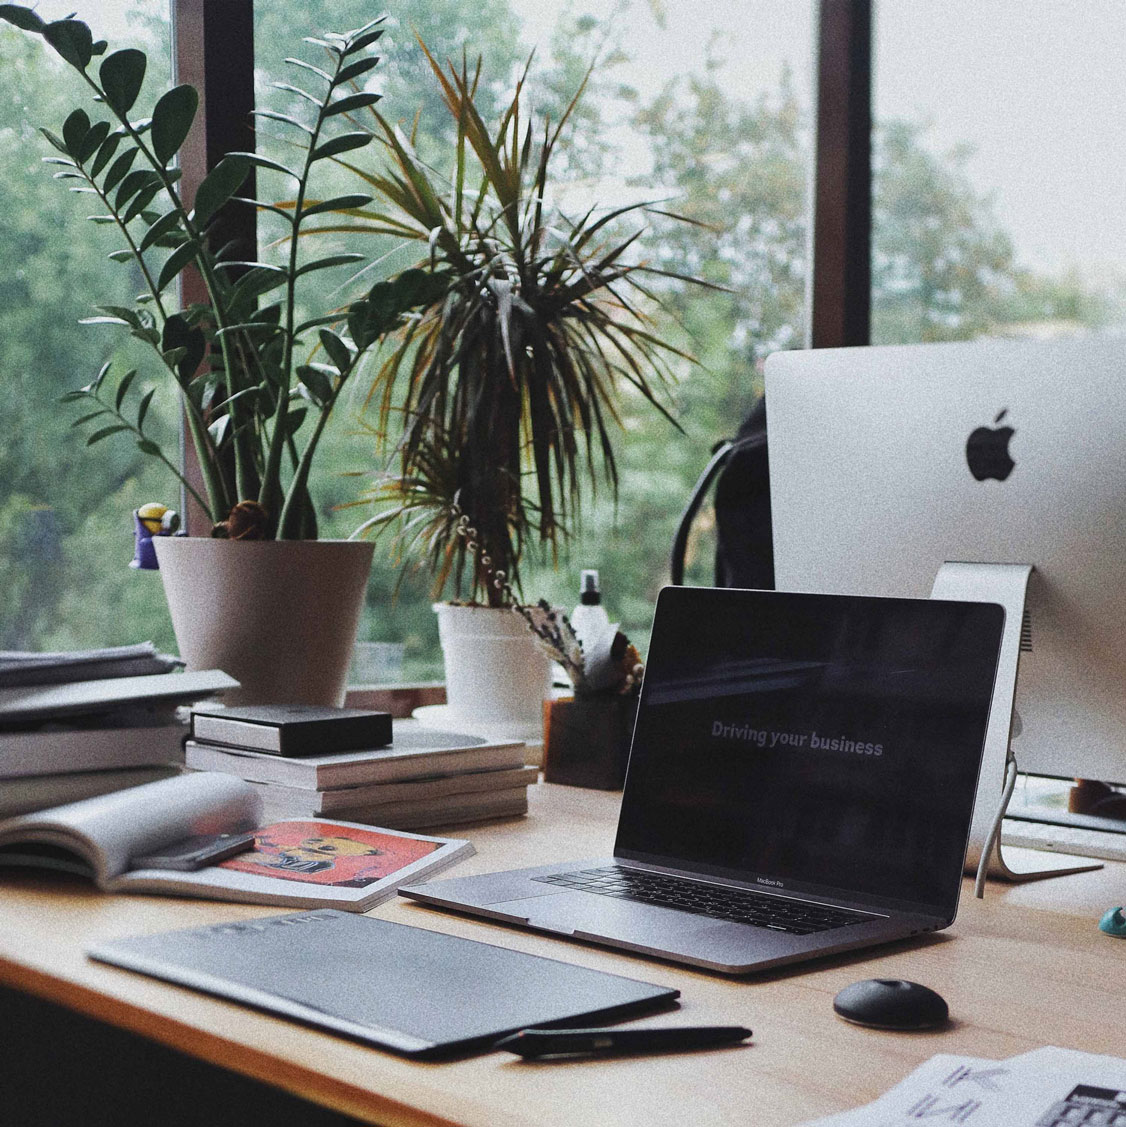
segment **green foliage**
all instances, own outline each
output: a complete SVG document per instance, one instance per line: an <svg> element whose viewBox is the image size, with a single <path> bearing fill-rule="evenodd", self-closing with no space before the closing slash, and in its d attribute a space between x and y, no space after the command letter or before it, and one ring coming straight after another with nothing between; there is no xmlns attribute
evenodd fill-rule
<svg viewBox="0 0 1126 1127"><path fill-rule="evenodd" d="M491 579L495 570L517 586L523 546L534 539L552 548L565 537L584 482L618 484L612 437L621 385L666 415L661 393L671 358L682 354L653 331L650 293L640 279L654 270L628 257L638 232L614 238L612 224L643 212L641 203L570 219L547 204L552 154L582 91L575 95L557 122L525 120L521 79L496 128L487 125L475 100L481 77L464 65L445 69L427 54L457 131L454 180L450 187L432 171L398 129L376 113L390 167L385 171L354 170L379 193L375 207L356 210L356 233L399 236L425 247L417 313L394 332L369 394L379 403L378 431L399 465L372 494L376 504L390 503L366 527L399 526L402 540L426 555L438 594L449 583L456 591L500 606L506 596ZM402 413L401 438L392 435L392 410Z"/></svg>
<svg viewBox="0 0 1126 1127"><path fill-rule="evenodd" d="M296 170L283 168L295 183L296 197L286 225L290 250L284 266L230 260L228 248L214 245L215 220L261 159L252 153L227 155L203 180L191 210L181 200L174 160L190 132L198 107L198 93L188 85L176 86L159 97L147 122L129 117L142 89L148 60L134 47L106 56L96 76L90 73L91 60L105 49L76 18L44 24L27 9L5 4L0 19L43 37L80 75L109 119L92 121L85 108L75 108L57 133L42 131L59 156L50 158L57 179L78 183L72 190L97 199L100 209L93 222L116 226L126 249L110 257L136 264L145 288L131 306L105 306L87 323L116 325L151 347L180 396L203 471L205 498L144 428L151 395L130 409L125 403L136 373L123 375L111 400L102 391L110 366L104 366L95 380L66 397L86 407L79 425L95 424L86 445L128 433L141 453L159 459L216 522L240 499L256 498L268 513L270 532L281 538L307 537L315 526L307 479L328 415L362 353L409 307L402 299L369 315L363 302L317 319L319 324L361 325L365 334L360 344L334 334L334 368L327 372L298 358L304 327L297 324L295 291L299 277L358 258L338 255L301 263L296 248L303 223L319 210L307 193L313 166L367 146L373 138L368 131L329 132L329 126L374 103L376 95L353 92L348 81L375 64L365 53L383 34L378 20L348 33L311 41L327 58L327 69L296 58L288 61L308 77L306 88L283 84L307 103L302 117L265 110L259 113L298 132ZM200 272L209 301L175 313L166 306L166 291L190 265ZM260 309L259 298L276 287L284 290L280 302ZM295 440L306 419L311 431L302 449ZM353 206L370 202L366 195L342 201ZM414 292L409 278L403 292Z"/></svg>

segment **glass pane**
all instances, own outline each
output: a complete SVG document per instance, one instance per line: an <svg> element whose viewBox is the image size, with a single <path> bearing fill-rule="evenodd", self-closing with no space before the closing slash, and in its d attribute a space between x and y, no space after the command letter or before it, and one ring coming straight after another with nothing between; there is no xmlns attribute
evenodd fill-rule
<svg viewBox="0 0 1126 1127"><path fill-rule="evenodd" d="M0 648L57 648L98 646L150 639L173 652L175 645L158 574L130 570L133 542L131 510L156 499L179 508L178 486L154 459L141 453L129 436L117 433L87 451L84 444L98 424L71 430L71 423L91 408L58 402L59 395L89 383L108 360L120 374L133 364L141 368L132 396L150 386L151 362L136 341L126 341L112 328L80 325L78 320L95 314L94 305L127 303L143 287L133 267L106 260L123 245L113 228L93 225L86 217L98 211L90 196L68 194L68 181L52 182L53 170L41 160L55 153L37 131L42 126L59 133L70 110L82 105L96 121L98 111L80 77L36 37L0 24L0 262L0 508ZM150 57L142 104L167 88L170 69L168 0L100 0L78 15L115 48L139 45ZM178 446L175 401L162 383L146 424L176 458ZM68 0L40 0L36 11L47 20L64 18L76 10Z"/></svg>
<svg viewBox="0 0 1126 1127"><path fill-rule="evenodd" d="M917 0L879 4L875 37L877 173L875 183L873 279L873 342L888 343L999 335L1041 338L1106 330L1121 326L1126 312L1126 190L1121 173L1126 156L1126 111L1118 81L1126 29L1120 4L1099 0L1079 5L1050 0L1032 6L1012 1L984 5L965 0L936 5Z"/></svg>
<svg viewBox="0 0 1126 1127"><path fill-rule="evenodd" d="M682 431L628 390L620 405L624 429L615 435L621 489L616 507L605 480L582 501L579 532L557 567L532 550L522 566L525 599L545 598L569 610L577 601L579 568L599 567L610 617L644 641L656 592L665 579L676 519L715 442L732 435L760 387L759 367L770 350L801 345L805 292L813 6L754 0L703 0L692 5L626 0L613 5L542 0L406 0L393 8L372 87L385 93L380 110L409 129L417 114L418 148L432 165L448 169L452 158L451 124L412 33L415 28L438 58L484 55L481 87L486 119L495 120L530 52L537 49L528 82L537 109L558 116L593 61L595 65L548 191L574 214L596 203L607 210L647 199L696 220L694 226L651 214L634 252L665 272L697 274L725 288L705 291L666 277L653 282L668 308L657 313L657 332L700 359L700 366L677 362L679 382L666 393L667 407ZM441 676L428 575L402 570L388 543L378 550L361 640L405 643L405 678ZM322 535L346 535L373 512L368 508L334 508L357 497L377 469L370 430L377 421L363 400L371 383L358 380L335 413L315 481ZM364 0L274 0L256 7L258 99L284 111L289 95L269 88L269 80L293 81L279 62L304 35L358 26L371 16ZM418 251L399 251L351 281L348 268L330 282L320 274L314 310L411 264ZM714 548L705 513L691 547L690 577L709 582ZM317 251L358 250L375 255L377 245L342 236L317 242ZM264 124L258 147L274 156L287 152L280 130ZM338 169L315 192L358 191L356 178ZM266 175L259 185L268 198L284 198L285 184ZM260 241L265 248L281 234L266 220ZM375 145L361 153L366 168L379 157Z"/></svg>

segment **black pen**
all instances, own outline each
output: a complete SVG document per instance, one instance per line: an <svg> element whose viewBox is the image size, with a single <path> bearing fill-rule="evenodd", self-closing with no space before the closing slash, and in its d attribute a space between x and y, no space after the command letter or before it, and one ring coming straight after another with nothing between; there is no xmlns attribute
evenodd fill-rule
<svg viewBox="0 0 1126 1127"><path fill-rule="evenodd" d="M579 1029L524 1029L495 1043L494 1048L507 1050L528 1059L558 1055L581 1055L678 1051L709 1048L735 1044L752 1036L751 1029L737 1026L711 1026L629 1029L607 1028Z"/></svg>

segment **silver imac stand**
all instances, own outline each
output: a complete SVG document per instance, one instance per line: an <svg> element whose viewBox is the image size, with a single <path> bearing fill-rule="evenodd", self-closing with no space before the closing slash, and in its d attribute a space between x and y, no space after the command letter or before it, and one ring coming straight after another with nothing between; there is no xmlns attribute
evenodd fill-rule
<svg viewBox="0 0 1126 1127"><path fill-rule="evenodd" d="M1024 881L1103 868L1102 863L1083 857L1008 846L1003 850L1000 840L1000 824L1016 781L1017 764L1010 745L1014 700L1019 669L1020 641L1028 584L1033 567L1025 564L945 562L937 573L930 598L954 601L994 602L1003 606L1006 616L964 871L978 874L977 894L980 898L985 875L1010 881ZM987 855L987 864L981 865L983 855Z"/></svg>

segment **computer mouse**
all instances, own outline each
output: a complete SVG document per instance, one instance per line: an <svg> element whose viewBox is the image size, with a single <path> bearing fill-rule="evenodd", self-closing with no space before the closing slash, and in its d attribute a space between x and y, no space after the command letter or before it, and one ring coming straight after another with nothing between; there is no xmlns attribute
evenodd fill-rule
<svg viewBox="0 0 1126 1127"><path fill-rule="evenodd" d="M1121 907L1117 907L1108 910L1099 921L1099 929L1105 933L1113 936L1126 938L1126 911Z"/></svg>
<svg viewBox="0 0 1126 1127"><path fill-rule="evenodd" d="M867 1027L888 1030L921 1030L937 1028L947 1022L949 1015L948 1006L944 999L932 989L917 983L903 980L871 979L854 983L836 994L833 1005L834 1011L845 1020Z"/></svg>

